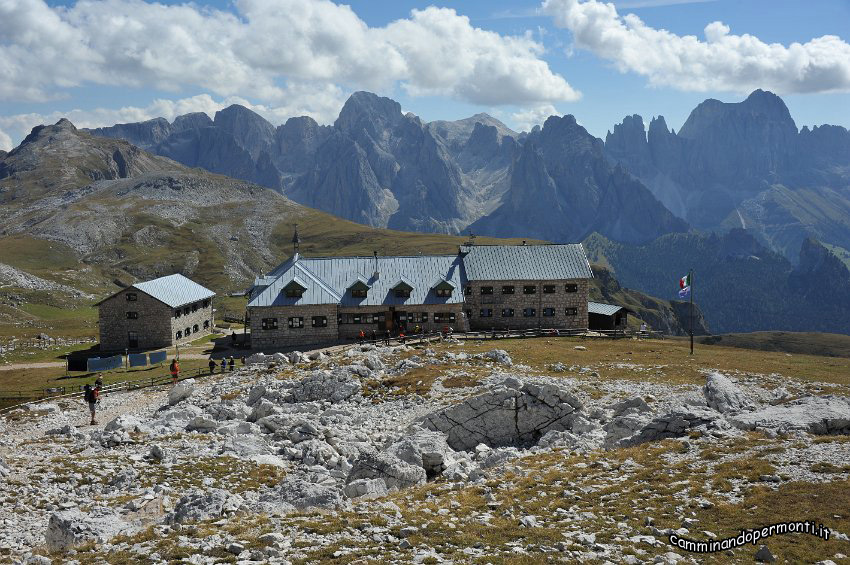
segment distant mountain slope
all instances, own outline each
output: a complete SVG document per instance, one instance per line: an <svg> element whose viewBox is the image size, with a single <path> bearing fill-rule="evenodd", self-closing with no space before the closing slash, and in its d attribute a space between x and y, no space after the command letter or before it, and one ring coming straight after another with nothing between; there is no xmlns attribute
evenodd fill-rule
<svg viewBox="0 0 850 565"><path fill-rule="evenodd" d="M535 129L526 139L513 165L510 188L501 206L491 214L474 223L470 229L484 234L501 236L521 232L533 237L555 241L578 241L594 231L624 242L646 242L666 233L687 231L688 227L684 221L675 217L638 181L619 167L611 166L603 156L603 142L591 135L570 115L562 117L553 116L547 119L542 129Z"/></svg>
<svg viewBox="0 0 850 565"><path fill-rule="evenodd" d="M653 118L647 131L640 116L628 116L606 136L605 153L644 182L664 205L697 228L720 231L740 227L752 230L762 243L795 262L802 240L811 236L828 243L847 248L850 244L850 132L838 126L823 126L799 131L782 99L772 93L757 90L740 103L724 103L710 98L697 106L677 134L668 129L663 117Z"/></svg>
<svg viewBox="0 0 850 565"><path fill-rule="evenodd" d="M842 262L816 241L808 240L802 245L797 269L783 256L765 249L749 232L735 228L725 235L669 234L643 245L619 244L593 233L584 243L590 259L610 268L622 285L662 298L675 296L678 278L695 268L694 299L699 305L712 331L719 333L773 330L850 333L850 272Z"/></svg>

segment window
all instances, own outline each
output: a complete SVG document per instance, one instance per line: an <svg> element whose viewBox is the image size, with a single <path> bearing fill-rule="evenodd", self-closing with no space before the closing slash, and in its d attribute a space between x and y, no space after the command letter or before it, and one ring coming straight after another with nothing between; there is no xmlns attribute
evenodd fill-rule
<svg viewBox="0 0 850 565"><path fill-rule="evenodd" d="M485 318L493 317L492 316L492 309L488 308L484 308L480 309L480 317Z"/></svg>
<svg viewBox="0 0 850 565"><path fill-rule="evenodd" d="M554 285L543 285L543 293L546 294L551 294L556 292L556 286Z"/></svg>
<svg viewBox="0 0 850 565"><path fill-rule="evenodd" d="M502 287L502 294L513 294L515 293L515 289L514 285L506 285Z"/></svg>
<svg viewBox="0 0 850 565"><path fill-rule="evenodd" d="M130 311L126 312L126 318L129 319L133 320L138 319L138 312L133 311Z"/></svg>
<svg viewBox="0 0 850 565"><path fill-rule="evenodd" d="M513 317L514 315L514 309L510 308L503 308L501 312L502 317Z"/></svg>
<svg viewBox="0 0 850 565"><path fill-rule="evenodd" d="M193 333L197 333L199 330L199 326L196 324L194 324L192 329Z"/></svg>
<svg viewBox="0 0 850 565"><path fill-rule="evenodd" d="M135 293L127 293L126 296L126 300L129 301L137 301L137 294Z"/></svg>
<svg viewBox="0 0 850 565"><path fill-rule="evenodd" d="M288 326L291 328L302 328L304 324L303 323L303 317L289 317L288 320Z"/></svg>
<svg viewBox="0 0 850 565"><path fill-rule="evenodd" d="M575 283L567 283L565 286L565 291L568 293L576 293L578 289L578 285Z"/></svg>
<svg viewBox="0 0 850 565"><path fill-rule="evenodd" d="M184 331L184 336L186 337L190 336L192 332L190 327L186 327Z"/></svg>
<svg viewBox="0 0 850 565"><path fill-rule="evenodd" d="M492 295L493 293L493 287L491 286L482 286L481 289L481 295Z"/></svg>
<svg viewBox="0 0 850 565"><path fill-rule="evenodd" d="M278 328L278 318L263 318L261 321L261 328L264 330L273 330Z"/></svg>
<svg viewBox="0 0 850 565"><path fill-rule="evenodd" d="M469 286L469 285L464 288L464 294L467 295L467 296L472 294L472 286Z"/></svg>
<svg viewBox="0 0 850 565"><path fill-rule="evenodd" d="M312 327L327 327L327 317L325 316L313 316L312 319Z"/></svg>
<svg viewBox="0 0 850 565"><path fill-rule="evenodd" d="M180 309L176 309L174 312L174 318L176 319L181 317L182 313Z"/></svg>
<svg viewBox="0 0 850 565"><path fill-rule="evenodd" d="M534 308L525 308L523 311L523 316L526 317L535 317L536 315L536 309Z"/></svg>
<svg viewBox="0 0 850 565"><path fill-rule="evenodd" d="M352 287L351 292L352 297L359 298L366 298L367 296L367 290L362 288L353 288Z"/></svg>
<svg viewBox="0 0 850 565"><path fill-rule="evenodd" d="M546 317L553 317L555 314L555 309L553 308L544 308L543 311L543 316Z"/></svg>
<svg viewBox="0 0 850 565"><path fill-rule="evenodd" d="M302 297L304 289L295 286L291 286L286 288L284 292L286 297L293 298L298 298Z"/></svg>
<svg viewBox="0 0 850 565"><path fill-rule="evenodd" d="M452 294L452 289L450 288L437 288L436 290L435 288L436 295L439 297L450 297Z"/></svg>
<svg viewBox="0 0 850 565"><path fill-rule="evenodd" d="M576 316L578 312L576 307L568 307L566 308L565 309L565 315L570 316Z"/></svg>
<svg viewBox="0 0 850 565"><path fill-rule="evenodd" d="M210 326L210 322L209 320L205 320L203 324L204 329L208 329Z"/></svg>
<svg viewBox="0 0 850 565"><path fill-rule="evenodd" d="M176 334L176 339L178 340L182 338L182 331L177 331Z"/></svg>
<svg viewBox="0 0 850 565"><path fill-rule="evenodd" d="M449 322L455 322L456 318L454 313L441 312L434 314L434 323Z"/></svg>
<svg viewBox="0 0 850 565"><path fill-rule="evenodd" d="M428 322L428 312L414 312L409 314L408 315L408 320L414 323Z"/></svg>
<svg viewBox="0 0 850 565"><path fill-rule="evenodd" d="M394 290L395 296L395 297L400 298L409 298L410 296L410 289L402 288L398 288Z"/></svg>
<svg viewBox="0 0 850 565"><path fill-rule="evenodd" d="M128 331L128 347L131 348L137 348L138 346L138 333L134 331L130 331L129 333Z"/></svg>
<svg viewBox="0 0 850 565"><path fill-rule="evenodd" d="M534 294L536 294L537 290L537 289L536 285L526 285L524 286L523 287L523 293L527 295Z"/></svg>

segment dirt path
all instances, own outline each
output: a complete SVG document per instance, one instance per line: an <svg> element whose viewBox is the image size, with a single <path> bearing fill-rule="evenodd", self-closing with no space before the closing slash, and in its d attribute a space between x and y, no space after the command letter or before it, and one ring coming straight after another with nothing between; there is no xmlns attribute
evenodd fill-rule
<svg viewBox="0 0 850 565"><path fill-rule="evenodd" d="M9 370L34 369L60 367L64 367L67 365L63 362L36 362L34 363L20 363L4 365L0 365L0 371Z"/></svg>

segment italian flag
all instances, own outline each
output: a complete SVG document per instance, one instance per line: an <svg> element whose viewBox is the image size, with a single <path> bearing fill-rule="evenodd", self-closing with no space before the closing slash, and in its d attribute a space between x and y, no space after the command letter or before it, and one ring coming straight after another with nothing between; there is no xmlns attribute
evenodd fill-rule
<svg viewBox="0 0 850 565"><path fill-rule="evenodd" d="M688 288L691 284L691 275L689 274L680 279L680 289Z"/></svg>

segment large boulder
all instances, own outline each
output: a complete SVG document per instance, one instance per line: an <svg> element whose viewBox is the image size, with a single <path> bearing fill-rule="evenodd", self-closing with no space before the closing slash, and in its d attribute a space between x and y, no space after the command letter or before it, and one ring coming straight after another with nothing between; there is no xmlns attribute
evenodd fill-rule
<svg viewBox="0 0 850 565"><path fill-rule="evenodd" d="M634 434L618 441L614 444L621 447L637 445L642 443L664 439L684 436L693 428L709 425L722 418L717 412L700 406L684 406L676 408L665 414L655 417L643 426ZM606 440L606 444L610 446L613 442Z"/></svg>
<svg viewBox="0 0 850 565"><path fill-rule="evenodd" d="M263 397L259 402L255 404L252 411L247 419L250 422L256 422L264 418L280 412L279 407Z"/></svg>
<svg viewBox="0 0 850 565"><path fill-rule="evenodd" d="M236 512L244 504L242 497L222 489L211 488L203 491L196 489L181 497L175 507L174 511L168 516L167 521L173 523L195 522L219 518Z"/></svg>
<svg viewBox="0 0 850 565"><path fill-rule="evenodd" d="M315 372L300 381L290 389L287 399L290 402L309 402L323 400L338 402L345 400L360 392L361 387L359 382L349 374L337 372L331 374L323 372Z"/></svg>
<svg viewBox="0 0 850 565"><path fill-rule="evenodd" d="M122 414L112 420L105 425L104 430L109 432L116 431L125 431L129 433L145 433L150 431L150 428L144 424L137 418L130 415Z"/></svg>
<svg viewBox="0 0 850 565"><path fill-rule="evenodd" d="M357 498L370 499L382 497L388 494L388 490L386 484L383 479L359 479L347 484L343 490L344 494L350 498Z"/></svg>
<svg viewBox="0 0 850 565"><path fill-rule="evenodd" d="M47 547L50 552L63 552L90 541L104 543L116 535L129 529L129 525L121 520L117 515L111 513L93 514L82 513L78 508L53 513L50 517L45 537Z"/></svg>
<svg viewBox="0 0 850 565"><path fill-rule="evenodd" d="M845 397L831 396L809 396L774 406L769 406L757 411L743 413L727 418L736 427L743 430L753 430L759 428L783 431L800 430L820 435L850 434L850 400Z"/></svg>
<svg viewBox="0 0 850 565"><path fill-rule="evenodd" d="M168 397L168 404L172 406L191 396L194 391L194 387L195 383L194 379L188 379L177 383L169 392Z"/></svg>
<svg viewBox="0 0 850 565"><path fill-rule="evenodd" d="M502 364L509 366L513 365L512 359L505 350L497 349L492 350L482 354L483 358Z"/></svg>
<svg viewBox="0 0 850 565"><path fill-rule="evenodd" d="M360 479L383 479L388 488L403 488L425 483L427 478L424 468L410 464L389 453L377 451L371 448L364 448L355 462L347 478L347 484Z"/></svg>
<svg viewBox="0 0 850 565"><path fill-rule="evenodd" d="M738 412L752 407L752 403L740 388L725 376L718 372L713 372L708 375L703 391L707 405L712 408L722 413L727 413Z"/></svg>
<svg viewBox="0 0 850 565"><path fill-rule="evenodd" d="M300 476L289 475L280 483L278 490L278 499L282 502L292 505L295 509L318 508L335 508L341 506L344 502L341 489L331 485L312 482Z"/></svg>
<svg viewBox="0 0 850 565"><path fill-rule="evenodd" d="M211 432L216 430L219 426L219 422L206 416L196 416L186 424L186 430L190 431Z"/></svg>
<svg viewBox="0 0 850 565"><path fill-rule="evenodd" d="M454 451L448 444L445 434L428 430L421 430L392 444L387 450L387 452L412 465L421 467L425 470L427 477L433 477L442 473L455 460Z"/></svg>
<svg viewBox="0 0 850 565"><path fill-rule="evenodd" d="M426 428L446 433L449 446L456 450L470 450L482 443L492 447L533 445L549 430L569 430L576 415L582 408L581 402L570 392L554 386L522 383L520 388L498 387L491 391L468 399L460 404L446 408L425 417L423 424Z"/></svg>

